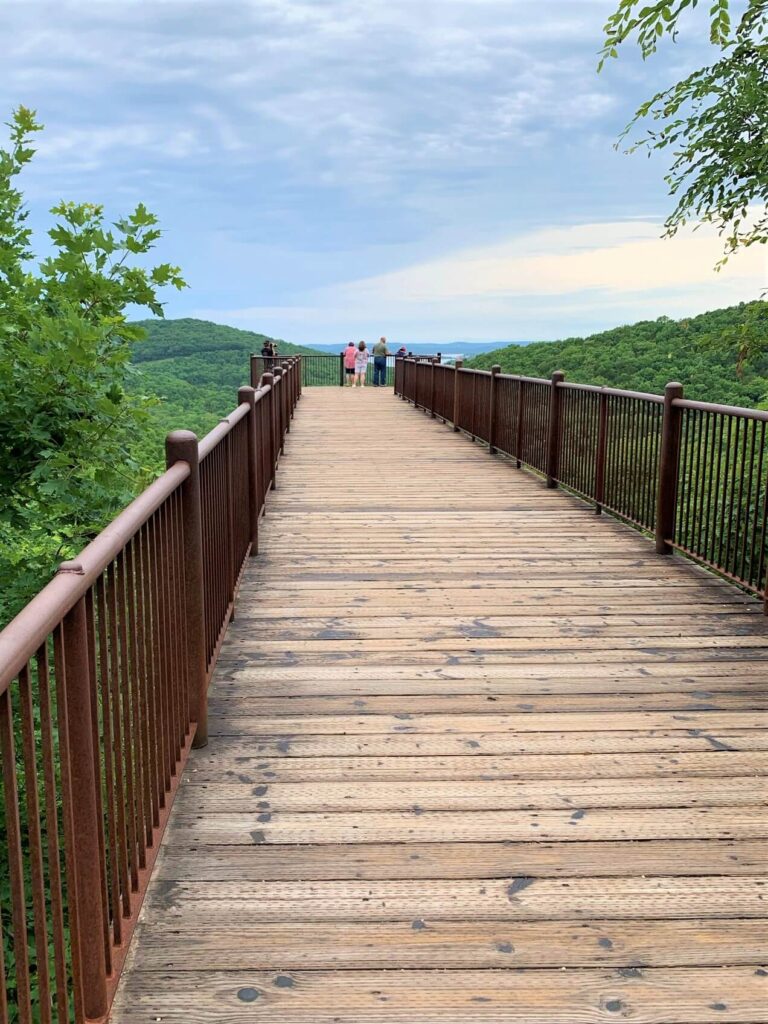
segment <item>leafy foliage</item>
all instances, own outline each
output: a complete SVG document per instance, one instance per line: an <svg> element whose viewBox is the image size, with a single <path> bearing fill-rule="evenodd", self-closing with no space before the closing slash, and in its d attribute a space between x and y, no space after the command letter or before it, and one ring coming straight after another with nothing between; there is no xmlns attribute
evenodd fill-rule
<svg viewBox="0 0 768 1024"><path fill-rule="evenodd" d="M185 318L174 320L145 320L132 325L142 331L144 339L133 347L133 386L138 391L156 396L142 433L134 447L134 456L143 463L156 469L162 468L164 438L169 431L183 427L203 436L235 405L237 388L248 383L250 354L259 352L267 336L196 319ZM278 353L285 356L314 351L277 340Z"/></svg>
<svg viewBox="0 0 768 1024"><path fill-rule="evenodd" d="M672 163L665 180L677 204L665 223L667 235L673 235L691 219L717 226L724 239L724 255L718 269L737 248L768 242L768 214L764 206L768 187L768 45L765 38L768 27L768 0L749 0L739 20L732 21L730 0L715 0L709 10L709 39L720 55L718 59L658 93L640 107L621 137L625 140L640 122L651 121L651 126L630 146L630 150L671 150ZM679 17L687 10L698 6L698 0L661 0L646 5L638 0L622 0L606 24L600 67L610 58L617 58L619 46L634 37L645 59L655 53L663 36L677 38Z"/></svg>
<svg viewBox="0 0 768 1024"><path fill-rule="evenodd" d="M101 205L61 202L52 209L51 256L36 262L22 194L14 182L35 155L31 140L42 128L32 111L20 107L9 122L10 145L0 151L0 407L0 592L0 619L7 618L47 579L58 560L75 552L134 495L146 471L132 451L133 438L147 418L150 403L139 389L129 388L131 347L144 335L141 328L126 321L126 308L140 305L161 316L157 292L163 286L185 287L178 269L165 263L149 268L137 265L161 237L156 217L141 204L128 216L109 226Z"/></svg>
<svg viewBox="0 0 768 1024"><path fill-rule="evenodd" d="M754 302L711 312L693 318L675 321L665 317L621 327L585 338L571 338L555 342L540 342L523 346L513 345L472 359L467 365L486 369L497 363L507 372L536 377L547 377L560 368L571 381L661 394L667 381L680 380L689 396L700 400L754 407L768 402L768 357L764 354L768 345L768 302Z"/></svg>

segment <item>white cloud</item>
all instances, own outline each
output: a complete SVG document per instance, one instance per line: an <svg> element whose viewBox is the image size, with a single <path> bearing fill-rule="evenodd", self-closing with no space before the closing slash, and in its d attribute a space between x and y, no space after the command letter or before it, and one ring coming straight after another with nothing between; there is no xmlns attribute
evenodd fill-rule
<svg viewBox="0 0 768 1024"><path fill-rule="evenodd" d="M206 318L257 325L286 337L306 339L310 328L324 340L331 331L357 330L370 323L388 323L412 336L433 339L551 336L576 333L566 324L609 325L614 317L621 320L668 315L685 315L754 298L768 285L765 250L753 248L733 258L719 274L712 269L722 250L721 241L712 229L684 230L674 240L660 239L661 224L633 219L622 221L550 228L523 235L499 244L460 252L392 272L311 292L295 305L200 311Z"/></svg>
<svg viewBox="0 0 768 1024"><path fill-rule="evenodd" d="M661 225L648 222L624 221L541 230L497 245L467 251L344 286L339 293L355 301L377 300L416 303L483 297L527 295L556 296L592 290L627 293L690 287L716 281L739 282L758 289L766 286L766 252L754 247L731 261L715 280L712 269L722 251L722 241L712 229L683 229L674 240L660 240Z"/></svg>

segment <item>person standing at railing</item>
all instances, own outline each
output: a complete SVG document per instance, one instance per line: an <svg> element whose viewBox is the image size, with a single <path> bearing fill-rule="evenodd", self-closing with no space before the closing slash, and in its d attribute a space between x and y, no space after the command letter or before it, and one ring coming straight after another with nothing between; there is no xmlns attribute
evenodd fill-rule
<svg viewBox="0 0 768 1024"><path fill-rule="evenodd" d="M369 357L369 353L367 349L365 341L361 340L355 354L355 386L364 387Z"/></svg>
<svg viewBox="0 0 768 1024"><path fill-rule="evenodd" d="M273 363L273 353L272 344L269 340L265 340L261 350L261 356L263 360L263 364L264 372L268 372L271 368Z"/></svg>
<svg viewBox="0 0 768 1024"><path fill-rule="evenodd" d="M378 343L373 346L374 366L373 387L382 387L386 386L387 357L390 355L385 337L381 337Z"/></svg>
<svg viewBox="0 0 768 1024"><path fill-rule="evenodd" d="M343 359L345 375L345 386L353 386L355 382L355 370L357 350L354 344L351 340L343 354Z"/></svg>

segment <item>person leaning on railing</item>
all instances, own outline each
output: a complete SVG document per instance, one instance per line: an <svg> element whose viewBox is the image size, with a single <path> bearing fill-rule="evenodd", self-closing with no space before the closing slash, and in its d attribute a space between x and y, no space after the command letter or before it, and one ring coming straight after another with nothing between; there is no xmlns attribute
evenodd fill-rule
<svg viewBox="0 0 768 1024"><path fill-rule="evenodd" d="M387 357L390 355L385 337L381 337L378 343L373 346L374 366L373 387L386 386Z"/></svg>
<svg viewBox="0 0 768 1024"><path fill-rule="evenodd" d="M357 350L355 346L354 342L350 341L346 349L342 352L345 375L345 382L346 386L353 386L355 382L355 372L356 354Z"/></svg>

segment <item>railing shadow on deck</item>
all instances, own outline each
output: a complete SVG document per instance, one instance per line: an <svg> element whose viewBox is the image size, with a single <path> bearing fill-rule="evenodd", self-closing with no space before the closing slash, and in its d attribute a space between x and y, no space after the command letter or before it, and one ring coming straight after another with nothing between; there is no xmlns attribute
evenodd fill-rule
<svg viewBox="0 0 768 1024"><path fill-rule="evenodd" d="M6 849L0 851L0 1024L98 1021L106 1019L189 748L207 743L207 691L247 559L258 552L258 525L301 390L301 362L299 357L283 361L253 387L240 388L237 408L200 442L191 432L177 431L166 439L167 470L48 584L0 635L0 748Z"/></svg>
<svg viewBox="0 0 768 1024"><path fill-rule="evenodd" d="M768 518L768 454L766 450L767 412L686 400L680 383L668 383L663 396L565 382L563 372L555 372L549 380L502 374L498 365L487 371L415 361L406 359L396 361L395 394L488 446L491 454L500 453L544 476L548 487L562 486L593 504L598 515L604 510L653 537L658 554L681 553L768 602L766 579L766 525Z"/></svg>

